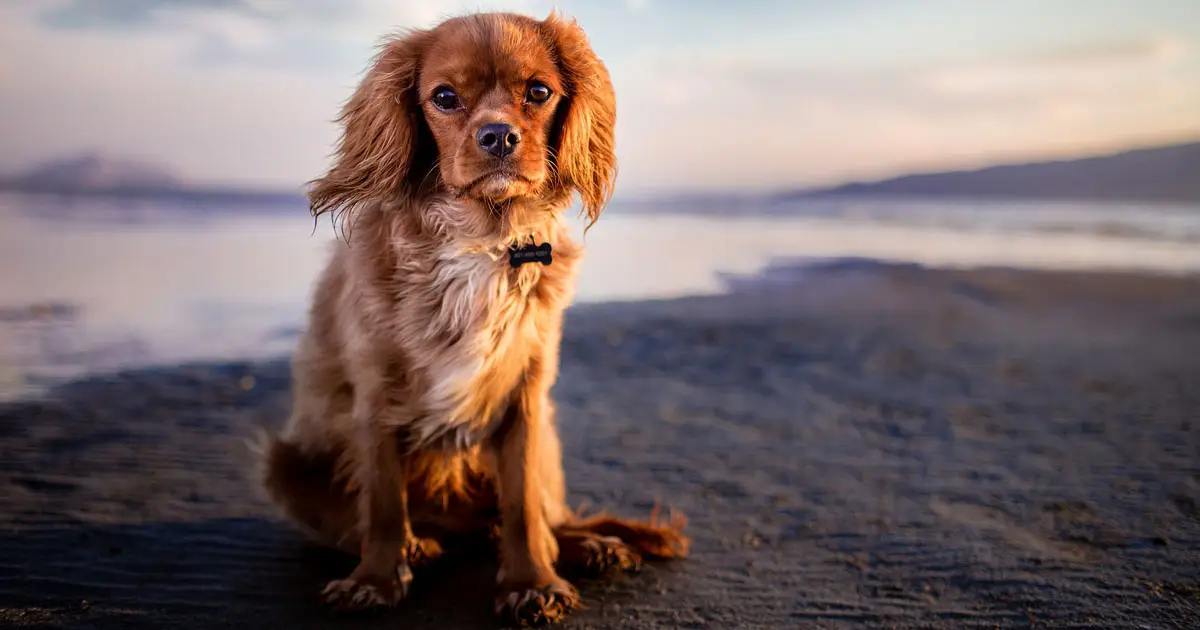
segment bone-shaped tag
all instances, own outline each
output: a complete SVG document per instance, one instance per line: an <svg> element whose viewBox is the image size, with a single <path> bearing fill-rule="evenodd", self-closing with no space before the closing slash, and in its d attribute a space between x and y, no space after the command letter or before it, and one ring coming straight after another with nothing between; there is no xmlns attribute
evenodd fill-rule
<svg viewBox="0 0 1200 630"><path fill-rule="evenodd" d="M529 244L519 248L510 248L510 264L513 268L517 268L528 262L539 262L545 265L550 265L552 261L552 250L551 246L548 242L538 245Z"/></svg>

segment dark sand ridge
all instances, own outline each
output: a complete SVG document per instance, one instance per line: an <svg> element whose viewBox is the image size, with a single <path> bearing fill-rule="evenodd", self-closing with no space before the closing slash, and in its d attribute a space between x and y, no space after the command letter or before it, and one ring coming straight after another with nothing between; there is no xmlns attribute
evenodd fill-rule
<svg viewBox="0 0 1200 630"><path fill-rule="evenodd" d="M730 296L578 307L569 314L558 398L571 499L629 515L645 514L658 497L689 515L694 557L605 582L579 582L588 608L570 618L572 628L945 627L1200 628L1200 278L1001 271L955 272L854 264L832 266L771 287L749 286ZM314 596L324 581L352 567L347 559L309 547L275 516L246 480L250 458L241 441L259 425L278 426L287 414L287 363L278 361L140 371L63 386L49 400L0 406L0 626L96 628L319 627L494 628L489 610L495 563L472 556L419 575L416 592L399 610L381 615L340 620L321 611Z"/></svg>

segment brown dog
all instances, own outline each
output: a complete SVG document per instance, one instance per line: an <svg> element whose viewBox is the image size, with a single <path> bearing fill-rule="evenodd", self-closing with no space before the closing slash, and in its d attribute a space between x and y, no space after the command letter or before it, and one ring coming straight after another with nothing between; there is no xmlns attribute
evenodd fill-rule
<svg viewBox="0 0 1200 630"><path fill-rule="evenodd" d="M682 521L638 523L602 516L582 519L568 508L551 389L557 373L563 311L569 303L581 250L570 238L562 215L576 191L592 224L608 200L616 173L614 149L615 97L607 72L578 26L553 14L544 21L498 12L454 18L431 30L412 31L385 44L338 119L345 129L332 168L309 192L313 213L339 215L347 243L339 243L317 286L305 331L293 360L293 412L282 435L268 438L264 448L264 486L283 511L317 539L359 556L359 565L347 578L330 582L323 592L328 603L344 610L395 604L406 594L415 564L435 558L448 537L497 529L501 565L496 612L521 623L557 621L579 600L576 590L557 572L633 567L643 556L665 558L687 555ZM509 260L526 245L552 245L551 259Z"/></svg>

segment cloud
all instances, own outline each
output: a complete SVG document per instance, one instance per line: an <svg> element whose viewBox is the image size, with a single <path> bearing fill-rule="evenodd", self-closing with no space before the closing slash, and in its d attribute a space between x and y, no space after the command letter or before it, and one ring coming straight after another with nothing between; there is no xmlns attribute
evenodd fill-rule
<svg viewBox="0 0 1200 630"><path fill-rule="evenodd" d="M53 30L129 37L172 35L188 61L204 64L242 64L273 71L344 73L356 69L382 34L399 28L431 25L447 15L488 4L459 0L239 0L61 0L40 10L37 22ZM519 0L502 0L490 3L499 7L519 8L530 3Z"/></svg>
<svg viewBox="0 0 1200 630"><path fill-rule="evenodd" d="M162 160L193 180L293 187L321 173L338 131L331 121L354 85L379 36L400 26L429 24L465 1L396 0L369 2L362 0L245 0L241 2L114 1L73 26L46 27L46 12L92 6L92 1L3 0L0 4L0 59L23 59L27 62L8 65L0 81L0 172L15 171L32 163L95 147L123 155ZM524 6L519 0L506 6Z"/></svg>
<svg viewBox="0 0 1200 630"><path fill-rule="evenodd" d="M1031 50L992 58L937 57L941 61L903 65L885 55L840 63L835 54L786 57L777 46L734 37L724 42L691 38L631 39L625 6L590 17L589 33L607 60L618 91L618 153L623 167L618 194L681 187L776 187L885 175L909 169L985 162L1005 156L1085 150L1098 144L1200 128L1200 64L1191 41L1165 36L1094 41L1088 45ZM469 9L503 8L536 14L551 8L549 0L155 0L0 0L0 168L2 172L91 147L166 161L185 174L199 180L294 186L321 173L338 130L330 121L354 85L379 36L398 27L431 25L443 16ZM647 20L666 19L667 6L655 5ZM866 43L854 43L851 52L864 52Z"/></svg>
<svg viewBox="0 0 1200 630"><path fill-rule="evenodd" d="M999 59L970 64L937 68L928 71L923 80L927 88L945 96L973 96L991 98L1026 94L1078 90L1103 93L1112 82L1143 82L1149 78L1148 73L1160 72L1186 60L1187 48L1184 42L1168 37L1101 42L1085 46L1040 51L1005 59Z"/></svg>
<svg viewBox="0 0 1200 630"><path fill-rule="evenodd" d="M0 79L0 137L6 138L0 149L0 169L7 171L95 146L120 154L163 160L187 175L199 179L295 186L322 167L335 131L329 121L345 93L334 82L292 75L259 72L247 67L189 67L194 42L183 43L170 31L149 31L126 37L113 37L110 33L46 31L33 21L0 20L0 58L26 58Z"/></svg>
<svg viewBox="0 0 1200 630"><path fill-rule="evenodd" d="M1104 41L1068 47L1038 51L1009 60L1008 65L1051 67L1107 66L1113 64L1166 63L1180 60L1188 54L1189 48L1186 42L1174 36L1161 36L1142 38Z"/></svg>
<svg viewBox="0 0 1200 630"><path fill-rule="evenodd" d="M277 29L297 28L324 32L361 34L366 28L374 31L395 26L421 26L430 24L447 14L472 8L503 7L520 7L529 3L518 0L483 3L460 0L272 0L107 0L100 2L93 0L60 0L56 4L45 9L41 15L42 22L50 27L63 29L116 30L166 26L177 27L191 20L215 15L222 19L251 21Z"/></svg>
<svg viewBox="0 0 1200 630"><path fill-rule="evenodd" d="M716 52L694 55L656 55L631 65L624 88L621 114L625 135L652 138L626 157L626 171L656 170L661 184L678 185L698 181L714 187L775 186L889 174L909 169L985 162L1008 156L1032 156L1091 150L1101 143L1200 130L1200 69L1181 42L1166 37L1144 40L1100 43L1091 47L1042 51L1004 58L902 67L878 67L838 71Z"/></svg>
<svg viewBox="0 0 1200 630"><path fill-rule="evenodd" d="M249 19L290 23L319 21L331 24L337 24L361 9L362 1L350 0L341 3L334 0L295 0L282 2L278 0L107 0L101 3L90 0L66 0L46 9L41 16L42 22L50 27L64 29L134 29L173 23L182 15L189 17L214 13L242 16Z"/></svg>

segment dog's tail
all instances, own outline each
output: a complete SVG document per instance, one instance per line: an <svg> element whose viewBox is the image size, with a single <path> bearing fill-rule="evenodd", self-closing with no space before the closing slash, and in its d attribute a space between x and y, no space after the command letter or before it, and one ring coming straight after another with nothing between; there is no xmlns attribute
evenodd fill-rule
<svg viewBox="0 0 1200 630"><path fill-rule="evenodd" d="M682 558L688 556L690 549L690 538L684 534L687 524L686 516L680 512L671 510L667 518L661 518L660 507L656 502L649 518L645 522L619 518L603 513L595 514L588 517L582 516L582 509L578 510L575 517L564 529L584 531L607 537L615 537L631 547L643 556L658 559Z"/></svg>
<svg viewBox="0 0 1200 630"><path fill-rule="evenodd" d="M352 553L358 553L354 497L338 479L336 474L337 456L331 453L309 453L292 443L265 430L261 430L246 442L257 461L257 482L269 501L302 530L318 542Z"/></svg>

